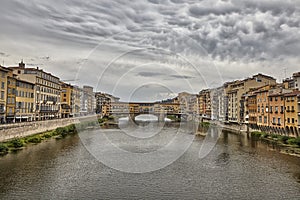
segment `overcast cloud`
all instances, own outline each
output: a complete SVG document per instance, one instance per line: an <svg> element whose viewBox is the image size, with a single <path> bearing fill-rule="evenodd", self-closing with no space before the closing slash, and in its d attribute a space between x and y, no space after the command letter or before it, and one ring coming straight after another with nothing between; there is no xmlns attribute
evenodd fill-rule
<svg viewBox="0 0 300 200"><path fill-rule="evenodd" d="M156 83L162 87L152 87L156 94L151 94L151 98L167 94L171 96L175 93L185 90L192 92L197 92L203 88L219 86L224 81L247 77L259 72L274 76L279 80L285 77L284 69L289 77L294 71L300 71L299 63L300 41L300 1L296 0L285 1L273 0L133 0L62 0L58 1L52 0L47 1L41 0L2 0L0 10L0 22L1 26L0 37L0 59L4 61L7 66L15 65L23 58L30 66L38 65L47 71L60 76L62 80L80 80L71 83L82 85L87 84L92 85L98 90L108 92L124 98L141 86L149 83ZM141 101L143 95L151 93L148 91L134 97Z"/></svg>

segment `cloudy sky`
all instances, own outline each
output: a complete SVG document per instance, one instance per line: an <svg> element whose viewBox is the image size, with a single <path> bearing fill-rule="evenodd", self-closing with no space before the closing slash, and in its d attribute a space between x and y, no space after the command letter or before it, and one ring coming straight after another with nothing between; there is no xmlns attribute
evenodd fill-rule
<svg viewBox="0 0 300 200"><path fill-rule="evenodd" d="M204 88L220 86L224 81L248 77L259 72L274 76L280 81L285 77L289 77L294 71L300 71L299 59L300 45L300 1L296 0L189 0L48 0L1 0L0 13L0 61L7 66L15 66L22 58L28 66L37 66L60 77L69 82L80 85L86 84L94 86L95 90L111 93L125 100L151 100L171 97L175 93L183 91L196 92Z"/></svg>

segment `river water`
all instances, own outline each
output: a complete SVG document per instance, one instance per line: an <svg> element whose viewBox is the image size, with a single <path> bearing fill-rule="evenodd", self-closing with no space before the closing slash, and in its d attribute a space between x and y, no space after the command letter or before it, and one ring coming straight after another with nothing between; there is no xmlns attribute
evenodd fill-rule
<svg viewBox="0 0 300 200"><path fill-rule="evenodd" d="M116 170L103 164L98 160L87 150L86 145L80 134L89 134L93 135L93 131L85 131L85 132L59 140L52 139L37 145L30 146L21 151L0 158L0 199L284 199L300 199L300 158L282 154L267 145L260 142L250 140L246 136L225 132L220 135L217 143L205 158L199 159L199 150L203 142L203 137L195 137L187 151L170 165L155 171L144 173L129 173ZM119 129L108 129L102 130L106 135L124 150L136 152L150 151L167 144L173 135L174 127L170 126L162 129L159 136L149 137L146 150L137 142L127 142L128 136L124 137ZM107 152L107 156L114 157L113 153ZM140 141L147 139L141 137ZM131 163L133 167L136 163Z"/></svg>

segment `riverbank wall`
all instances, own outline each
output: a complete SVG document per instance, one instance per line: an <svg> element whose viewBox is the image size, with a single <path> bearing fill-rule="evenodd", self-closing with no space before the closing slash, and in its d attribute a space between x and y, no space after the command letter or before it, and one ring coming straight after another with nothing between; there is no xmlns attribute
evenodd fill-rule
<svg viewBox="0 0 300 200"><path fill-rule="evenodd" d="M237 134L244 134L251 133L253 131L257 131L255 130L254 130L249 127L248 128L246 124L229 123L225 123L217 122L210 120L205 120L207 119L203 120L203 122L214 123L218 124L223 130L225 130L233 132Z"/></svg>
<svg viewBox="0 0 300 200"><path fill-rule="evenodd" d="M20 137L24 137L44 132L48 131L53 130L59 127L64 127L72 124L76 124L81 122L82 121L94 120L97 118L94 116L84 116L86 117L73 118L69 118L50 120L42 121L26 122L22 123L6 124L0 126L0 142L2 142L15 138Z"/></svg>

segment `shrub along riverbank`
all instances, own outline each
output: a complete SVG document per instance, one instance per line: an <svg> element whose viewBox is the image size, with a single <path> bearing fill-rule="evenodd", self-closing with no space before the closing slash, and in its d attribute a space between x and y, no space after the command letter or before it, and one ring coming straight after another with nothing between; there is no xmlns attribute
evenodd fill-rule
<svg viewBox="0 0 300 200"><path fill-rule="evenodd" d="M272 143L284 148L284 152L290 154L295 154L300 155L300 137L291 137L283 135L270 134L263 132L257 131L253 131L255 132L251 132L251 137L255 139L269 142L273 142Z"/></svg>
<svg viewBox="0 0 300 200"><path fill-rule="evenodd" d="M10 152L14 152L20 150L21 150L28 145L32 144L36 144L40 143L45 140L55 137L56 138L62 138L68 136L66 135L76 134L77 132L76 128L74 124L64 127L60 127L53 130L37 134L21 138L15 138L11 140L4 142L0 143L0 155L4 155Z"/></svg>
<svg viewBox="0 0 300 200"><path fill-rule="evenodd" d="M3 142L0 143L0 156L5 155L11 152L15 152L19 150L21 150L27 146L32 144L36 144L40 143L45 140L52 138L60 139L65 137L69 135L73 135L78 133L78 131L85 129L89 127L95 127L100 125L98 124L102 125L110 119L106 118L104 119L98 119L98 122L96 121L91 122L91 121L82 122L78 124L73 124L63 127L59 127L53 130L33 135L20 138L14 138L14 139Z"/></svg>

